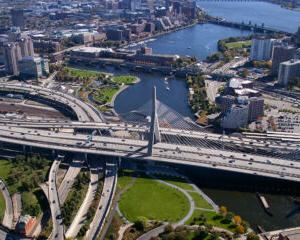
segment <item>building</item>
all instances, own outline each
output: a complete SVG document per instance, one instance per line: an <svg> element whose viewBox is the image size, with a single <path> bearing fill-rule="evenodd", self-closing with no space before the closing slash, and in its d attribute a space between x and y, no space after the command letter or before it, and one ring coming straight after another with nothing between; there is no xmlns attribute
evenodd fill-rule
<svg viewBox="0 0 300 240"><path fill-rule="evenodd" d="M107 39L113 41L120 41L124 40L124 35L122 30L118 29L108 29L106 32Z"/></svg>
<svg viewBox="0 0 300 240"><path fill-rule="evenodd" d="M217 96L216 98L216 102L221 108L221 112L223 113L229 110L231 107L235 102L235 97L231 95L220 95L222 96Z"/></svg>
<svg viewBox="0 0 300 240"><path fill-rule="evenodd" d="M248 112L249 110L248 105L233 105L232 107L225 112L221 118L221 127L225 129L237 129L242 127L246 127L248 123Z"/></svg>
<svg viewBox="0 0 300 240"><path fill-rule="evenodd" d="M35 224L36 220L36 218L34 217L28 216L30 215L24 215L26 216L21 216L18 223L16 227L16 230L20 233L24 235L28 235L32 230Z"/></svg>
<svg viewBox="0 0 300 240"><path fill-rule="evenodd" d="M275 40L264 36L257 36L252 38L251 50L250 55L250 60L261 61L267 61L271 59L273 44Z"/></svg>
<svg viewBox="0 0 300 240"><path fill-rule="evenodd" d="M21 77L28 78L28 77L35 78L39 78L43 76L42 63L42 59L38 57L38 58L27 56L28 57L23 57L22 59L18 61L19 73Z"/></svg>
<svg viewBox="0 0 300 240"><path fill-rule="evenodd" d="M278 84L282 85L283 86L287 86L290 81L297 77L300 77L300 60L292 59L291 60L280 63L278 77Z"/></svg>
<svg viewBox="0 0 300 240"><path fill-rule="evenodd" d="M21 49L18 43L8 43L4 45L4 56L5 68L8 74L17 75L19 74L18 63L19 59L20 61L22 57L21 53Z"/></svg>
<svg viewBox="0 0 300 240"><path fill-rule="evenodd" d="M252 97L248 99L249 106L248 117L248 121L251 122L256 121L258 118L263 117L264 113L264 99L260 97Z"/></svg>
<svg viewBox="0 0 300 240"><path fill-rule="evenodd" d="M25 27L25 25L24 10L22 9L12 9L11 12L12 25L16 27L20 27L22 29L26 28Z"/></svg>
<svg viewBox="0 0 300 240"><path fill-rule="evenodd" d="M285 45L279 44L281 45L276 45L273 47L272 56L272 65L271 74L273 75L277 75L279 71L279 64L283 62L289 60L293 58L296 52L296 48L293 46Z"/></svg>
<svg viewBox="0 0 300 240"><path fill-rule="evenodd" d="M36 52L41 53L53 53L58 52L62 50L62 46L61 46L60 42L49 40L42 40L38 39L40 40L34 40L33 43L34 48Z"/></svg>

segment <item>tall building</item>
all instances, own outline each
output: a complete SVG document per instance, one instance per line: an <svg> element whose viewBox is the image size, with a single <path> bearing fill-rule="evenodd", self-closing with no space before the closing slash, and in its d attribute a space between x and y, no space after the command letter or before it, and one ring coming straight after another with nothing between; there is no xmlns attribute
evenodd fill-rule
<svg viewBox="0 0 300 240"><path fill-rule="evenodd" d="M293 46L284 45L280 44L281 45L276 45L273 47L272 58L272 65L271 74L273 75L277 75L279 71L279 64L283 62L289 60L293 58L296 52L296 48Z"/></svg>
<svg viewBox="0 0 300 240"><path fill-rule="evenodd" d="M24 29L25 25L24 10L22 9L12 9L11 12L11 17L13 26L17 27L21 27L19 28Z"/></svg>
<svg viewBox="0 0 300 240"><path fill-rule="evenodd" d="M34 55L34 51L33 42L31 38L27 36L23 38L20 38L18 41L18 42L21 49L21 53L23 57L28 56L29 56L33 57Z"/></svg>
<svg viewBox="0 0 300 240"><path fill-rule="evenodd" d="M273 44L275 40L264 36L256 36L252 38L252 43L251 47L250 58L251 60L262 61L270 60L271 58Z"/></svg>
<svg viewBox="0 0 300 240"><path fill-rule="evenodd" d="M278 76L278 83L283 86L287 86L290 81L294 80L294 78L299 77L300 77L300 60L292 59L291 60L284 62L280 63L279 71Z"/></svg>
<svg viewBox="0 0 300 240"><path fill-rule="evenodd" d="M21 60L22 56L21 54L21 50L18 44L16 43L6 43L8 44L4 45L4 55L5 65L6 71L10 74L14 75L18 75L19 74L18 65L18 61Z"/></svg>
<svg viewBox="0 0 300 240"><path fill-rule="evenodd" d="M4 47L4 54L5 64L6 70L8 74L19 75L19 71L18 62L23 59L21 58L28 57L34 57L34 52L33 43L30 37L26 36L27 37L20 38L15 42L11 42L7 43Z"/></svg>

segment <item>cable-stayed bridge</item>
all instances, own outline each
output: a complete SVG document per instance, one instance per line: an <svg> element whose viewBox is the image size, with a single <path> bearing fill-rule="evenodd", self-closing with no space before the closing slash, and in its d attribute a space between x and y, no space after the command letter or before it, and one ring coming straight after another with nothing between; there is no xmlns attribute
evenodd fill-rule
<svg viewBox="0 0 300 240"><path fill-rule="evenodd" d="M50 121L44 120L31 122L25 121L12 121L0 120L0 142L23 146L25 152L28 147L52 149L54 151L65 151L123 157L123 158L173 163L211 168L216 169L295 181L300 181L300 158L299 153L300 135L289 135L270 133L260 136L241 135L236 137L227 135L209 133L185 118L178 113L156 99L156 93L154 89L152 100L135 110L120 116L128 122L116 123L110 123L104 122L96 110L77 99L68 95L66 101L64 94L52 92L48 94L50 90L28 85L8 85L0 90L10 89L14 91L30 93L49 102L62 105L71 109L75 108L75 114L83 114L77 117L77 121ZM72 133L63 131L65 129L73 129ZM84 121L80 120L84 114Z"/></svg>

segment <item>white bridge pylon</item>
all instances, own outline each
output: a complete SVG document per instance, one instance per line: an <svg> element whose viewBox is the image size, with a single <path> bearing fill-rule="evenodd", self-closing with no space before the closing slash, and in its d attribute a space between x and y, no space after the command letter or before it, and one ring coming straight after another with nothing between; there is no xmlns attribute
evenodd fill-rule
<svg viewBox="0 0 300 240"><path fill-rule="evenodd" d="M151 120L150 126L148 150L148 155L152 156L153 145L158 142L161 142L161 137L159 129L159 124L157 112L157 107L156 92L156 88L154 85L153 90L152 101L152 105Z"/></svg>

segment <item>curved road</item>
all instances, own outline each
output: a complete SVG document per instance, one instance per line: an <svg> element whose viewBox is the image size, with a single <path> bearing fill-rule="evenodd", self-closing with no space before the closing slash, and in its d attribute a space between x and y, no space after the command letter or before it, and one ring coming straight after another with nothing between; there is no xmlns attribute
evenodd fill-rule
<svg viewBox="0 0 300 240"><path fill-rule="evenodd" d="M10 229L13 227L13 205L11 197L7 188L4 182L0 179L0 185L2 194L5 200L6 207L4 217L2 223L4 226Z"/></svg>
<svg viewBox="0 0 300 240"><path fill-rule="evenodd" d="M53 230L51 234L51 239L59 240L63 240L64 238L64 229L59 199L56 183L56 174L58 169L61 162L58 160L54 160L54 161L51 167L49 175L49 181L48 179L49 185L49 192L48 197L49 195L49 201L51 212L53 228Z"/></svg>

